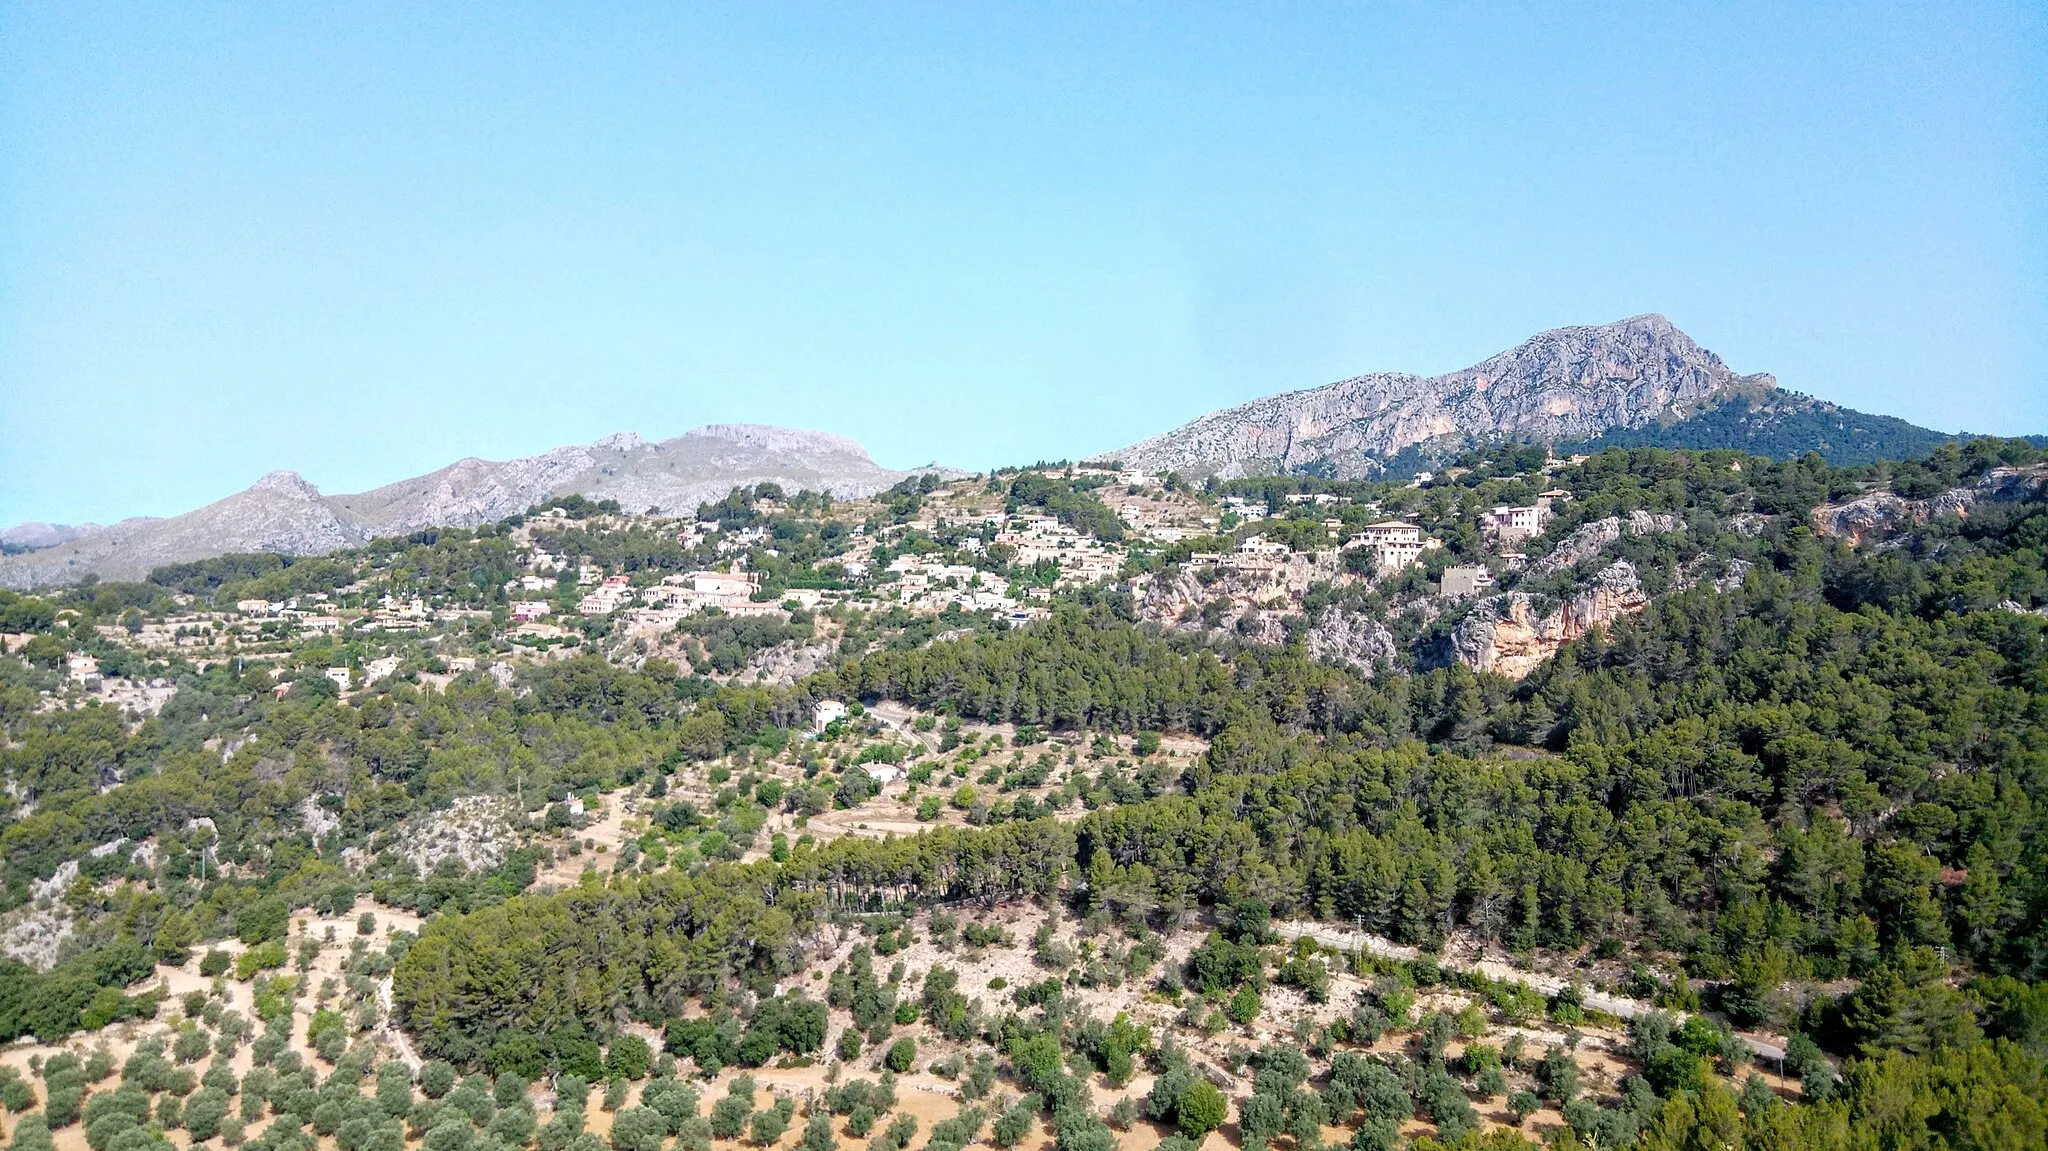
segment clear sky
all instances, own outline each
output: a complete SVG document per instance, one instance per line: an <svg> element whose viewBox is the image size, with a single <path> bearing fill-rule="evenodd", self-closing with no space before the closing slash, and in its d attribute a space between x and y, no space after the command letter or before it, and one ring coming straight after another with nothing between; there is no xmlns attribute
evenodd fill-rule
<svg viewBox="0 0 2048 1151"><path fill-rule="evenodd" d="M1550 327L1660 310L1741 371L1773 371L1787 387L1948 430L2048 433L2048 4L1876 5L1012 4L117 4L23 2L0 5L0 523L179 513L288 466L329 492L360 490L474 455L507 458L624 429L661 439L710 421L774 422L855 436L883 463L985 466L1113 449L1219 406L1373 370L1450 371Z"/></svg>

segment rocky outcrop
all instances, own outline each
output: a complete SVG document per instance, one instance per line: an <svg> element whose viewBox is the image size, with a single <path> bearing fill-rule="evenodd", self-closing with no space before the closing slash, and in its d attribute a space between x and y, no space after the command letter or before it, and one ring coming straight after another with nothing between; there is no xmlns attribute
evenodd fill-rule
<svg viewBox="0 0 2048 1151"><path fill-rule="evenodd" d="M91 574L110 579L141 579L155 567L237 552L314 555L435 526L470 527L507 518L556 496L572 493L616 501L633 513L691 514L700 503L720 498L734 487L772 482L792 491L806 488L845 497L866 496L927 470L951 477L965 473L933 467L903 472L880 467L852 440L822 433L751 425L711 425L657 444L628 432L526 458L500 462L468 458L434 472L363 493L326 497L294 472L273 472L244 492L172 519L129 521L25 554L0 557L0 586L19 587L72 582Z"/></svg>
<svg viewBox="0 0 2048 1151"><path fill-rule="evenodd" d="M1617 561L1603 569L1553 612L1538 616L1534 598L1523 592L1510 592L1482 599L1452 632L1451 645L1455 658L1470 668L1521 679L1564 646L1595 628L1642 609L1648 602L1636 569L1626 561Z"/></svg>
<svg viewBox="0 0 2048 1151"><path fill-rule="evenodd" d="M1288 642L1288 633L1286 625L1286 614L1282 612L1250 609L1238 617L1233 626L1239 638L1248 643L1280 647Z"/></svg>
<svg viewBox="0 0 2048 1151"><path fill-rule="evenodd" d="M1817 534L1847 541L1853 548L1872 538L1881 539L1946 515L1966 518L1978 503L2022 500L2040 489L2048 468L2038 465L2024 468L2006 467L1993 468L1972 485L1948 489L1926 499L1908 499L1889 492L1879 492L1841 503L1823 504L1812 511L1809 518Z"/></svg>
<svg viewBox="0 0 2048 1151"><path fill-rule="evenodd" d="M787 686L822 670L829 662L837 646L830 642L803 642L791 640L754 653L748 660L750 672L741 679L756 678L762 681Z"/></svg>
<svg viewBox="0 0 2048 1151"><path fill-rule="evenodd" d="M1703 553L1682 565L1674 577L1671 587L1673 591L1684 591L1704 584L1723 594L1731 592L1739 588L1754 565L1751 561L1739 558L1728 559L1720 567L1719 574L1714 574L1715 557Z"/></svg>
<svg viewBox="0 0 2048 1151"><path fill-rule="evenodd" d="M1393 662L1398 654L1394 636L1384 624L1363 612L1332 607L1309 631L1304 639L1307 649L1314 658L1347 666L1370 678L1379 662Z"/></svg>
<svg viewBox="0 0 2048 1151"><path fill-rule="evenodd" d="M1160 574L1146 583L1138 600L1141 617L1167 623L1193 623L1203 608L1218 601L1228 601L1227 616L1234 617L1267 605L1282 605L1296 611L1301 599L1315 583L1340 579L1341 571L1336 551L1313 553L1294 552L1276 560L1247 561L1231 555L1213 569L1193 570L1183 567Z"/></svg>
<svg viewBox="0 0 2048 1151"><path fill-rule="evenodd" d="M1503 437L1526 437L1552 441L1590 439L1605 431L1691 417L1738 393L1775 391L1772 376L1740 376L1660 315L1643 315L1608 325L1555 329L1460 372L1429 378L1401 373L1375 373L1304 391L1280 394L1204 416L1184 426L1109 455L1149 470L1233 476L1316 465L1349 478L1374 474L1380 462L1411 446L1436 442L1452 445Z"/></svg>
<svg viewBox="0 0 2048 1151"><path fill-rule="evenodd" d="M448 808L418 819L402 840L401 851L423 877L444 860L455 859L466 873L494 868L501 865L512 847L514 826L520 815L510 801L501 797L474 795L457 797Z"/></svg>
<svg viewBox="0 0 2048 1151"><path fill-rule="evenodd" d="M66 861L47 879L29 882L27 903L0 919L0 954L46 972L56 963L63 944L74 932L74 916L62 896L81 874L78 861Z"/></svg>
<svg viewBox="0 0 2048 1151"><path fill-rule="evenodd" d="M1626 517L1608 517L1582 525L1564 538L1551 552L1534 562L1527 571L1530 576L1539 576L1573 567L1592 558L1626 534L1639 537L1656 534L1682 532L1687 527L1679 516L1636 509Z"/></svg>

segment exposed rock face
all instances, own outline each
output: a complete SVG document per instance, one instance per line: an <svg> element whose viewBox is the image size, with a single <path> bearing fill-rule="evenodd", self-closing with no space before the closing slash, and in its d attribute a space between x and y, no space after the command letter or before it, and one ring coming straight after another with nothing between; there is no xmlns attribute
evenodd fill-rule
<svg viewBox="0 0 2048 1151"><path fill-rule="evenodd" d="M78 878L81 870L77 861L65 861L48 879L30 882L27 904L4 917L4 927L0 927L0 953L38 970L47 971L55 964L64 941L74 932L74 920L69 906L63 902L63 894Z"/></svg>
<svg viewBox="0 0 2048 1151"><path fill-rule="evenodd" d="M309 835L315 839L328 834L342 826L340 817L329 812L320 804L315 796L309 795L302 800L299 808L302 824Z"/></svg>
<svg viewBox="0 0 2048 1151"><path fill-rule="evenodd" d="M1838 504L1824 504L1814 509L1810 518L1815 531L1820 535L1844 539L1852 546L1859 546L1868 538L1882 538L1948 514L1966 518L1979 502L2002 502L2024 499L2040 487L2048 469L2038 465L2025 468L2002 467L1992 469L1971 486L1948 489L1924 500L1907 499L1889 492L1876 493Z"/></svg>
<svg viewBox="0 0 2048 1151"><path fill-rule="evenodd" d="M836 646L827 642L802 643L793 639L755 653L749 660L749 667L758 673L763 681L788 686L821 670L828 664Z"/></svg>
<svg viewBox="0 0 2048 1151"><path fill-rule="evenodd" d="M1370 475L1385 459L1412 445L1517 436L1554 440L1590 439L1611 428L1634 428L1693 415L1738 392L1775 390L1772 376L1740 376L1660 315L1644 315L1606 325L1552 330L1470 368L1431 379L1403 373L1375 373L1308 390L1271 396L1207 416L1113 454L1131 466L1234 477L1273 468L1296 469L1318 464L1343 476Z"/></svg>
<svg viewBox="0 0 2048 1151"><path fill-rule="evenodd" d="M1705 583L1724 595L1740 588L1747 574L1754 566L1753 562L1739 558L1727 559L1718 575L1710 575L1714 560L1714 556L1702 554L1682 565L1675 575L1671 586L1673 591L1684 591Z"/></svg>
<svg viewBox="0 0 2048 1151"><path fill-rule="evenodd" d="M1288 639L1284 613L1251 609L1241 615L1235 625L1235 629L1240 638L1249 643L1273 646L1283 646Z"/></svg>
<svg viewBox="0 0 2048 1151"><path fill-rule="evenodd" d="M1296 604L1316 582L1338 579L1340 572L1336 551L1292 554L1272 563L1219 566L1209 582L1185 568L1155 577L1146 585L1138 604L1142 618L1170 623L1183 621L1190 613L1218 600L1230 601L1232 615L1276 603Z"/></svg>
<svg viewBox="0 0 2048 1151"><path fill-rule="evenodd" d="M313 555L434 526L474 526L505 518L559 495L578 493L593 499L617 499L626 511L683 515L739 486L773 481L792 491L807 488L845 497L870 495L921 471L964 474L938 467L899 472L878 466L855 441L822 433L751 425L711 425L653 445L629 432L504 463L467 458L434 472L359 494L326 497L294 472L272 472L247 491L168 520L133 520L33 552L0 558L0 586L22 587L75 581L91 573L110 579L139 579L157 566L241 551Z"/></svg>
<svg viewBox="0 0 2048 1151"><path fill-rule="evenodd" d="M401 851L423 877L445 859L457 860L465 872L495 868L503 862L512 847L515 805L503 797L472 795L456 798L448 809L436 812L418 821L405 838Z"/></svg>
<svg viewBox="0 0 2048 1151"><path fill-rule="evenodd" d="M1550 553L1530 564L1529 575L1538 576L1575 566L1593 557L1626 534L1640 536L1684 531L1687 525L1676 515L1648 512L1637 508L1626 517L1609 517L1583 524L1567 536Z"/></svg>
<svg viewBox="0 0 2048 1151"><path fill-rule="evenodd" d="M1515 679L1523 678L1567 643L1598 627L1642 609L1648 602L1635 567L1625 561L1617 561L1603 569L1554 612L1539 617L1534 613L1532 597L1523 592L1509 592L1482 600L1454 630L1450 642L1456 659L1475 670L1490 671Z"/></svg>
<svg viewBox="0 0 2048 1151"><path fill-rule="evenodd" d="M1360 612L1333 608L1307 633L1305 644L1310 654L1316 658L1345 665L1370 678L1377 662L1395 660L1397 653L1394 636L1380 621Z"/></svg>

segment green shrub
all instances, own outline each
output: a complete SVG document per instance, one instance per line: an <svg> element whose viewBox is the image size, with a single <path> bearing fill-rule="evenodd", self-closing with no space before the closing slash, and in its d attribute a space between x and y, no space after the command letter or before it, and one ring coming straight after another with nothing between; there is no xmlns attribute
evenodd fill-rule
<svg viewBox="0 0 2048 1151"><path fill-rule="evenodd" d="M1227 1117L1228 1103L1222 1092L1207 1080L1197 1079L1182 1092L1176 1102L1174 1118L1179 1131L1189 1139L1198 1142L1209 1132L1220 1128Z"/></svg>
<svg viewBox="0 0 2048 1151"><path fill-rule="evenodd" d="M895 1041L884 1056L884 1064L888 1069L899 1074L907 1073L915 1066L917 1054L917 1046L914 1039L906 1036Z"/></svg>
<svg viewBox="0 0 2048 1151"><path fill-rule="evenodd" d="M288 957L283 940L273 939L249 948L236 957L234 963L235 978L239 981L248 981L260 971L284 967Z"/></svg>

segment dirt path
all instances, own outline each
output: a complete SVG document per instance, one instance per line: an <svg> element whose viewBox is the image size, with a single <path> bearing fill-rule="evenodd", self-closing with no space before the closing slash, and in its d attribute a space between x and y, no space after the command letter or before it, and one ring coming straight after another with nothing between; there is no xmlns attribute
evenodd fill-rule
<svg viewBox="0 0 2048 1151"><path fill-rule="evenodd" d="M1323 924L1296 921L1274 925L1279 936L1290 940L1307 936L1321 945L1352 953L1361 952L1384 958L1413 961L1422 955L1418 948L1402 945L1370 933ZM1475 972L1497 981L1520 982L1549 997L1563 991L1571 982L1560 977L1524 971L1498 960L1484 959L1473 961L1437 958L1438 965L1459 972ZM1582 989L1582 1003L1589 1008L1627 1019L1663 1009L1642 1001L1590 989ZM1779 1062L1785 1057L1785 1040L1781 1036L1737 1034L1757 1056ZM1680 1024L1688 1017L1686 1012L1667 1012Z"/></svg>

